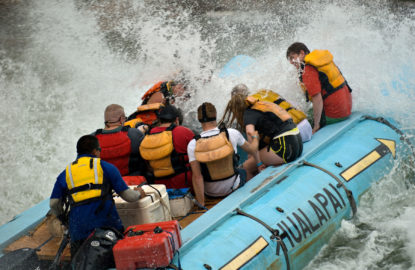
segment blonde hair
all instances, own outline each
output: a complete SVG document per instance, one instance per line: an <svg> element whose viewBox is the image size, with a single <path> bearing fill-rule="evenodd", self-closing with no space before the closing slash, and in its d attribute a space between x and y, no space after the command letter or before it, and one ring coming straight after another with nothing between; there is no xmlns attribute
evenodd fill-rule
<svg viewBox="0 0 415 270"><path fill-rule="evenodd" d="M247 95L241 94L233 94L227 105L223 116L220 122L220 123L224 123L227 126L231 126L235 121L236 119L236 128L241 131L243 132L244 130L244 124L243 119L244 113L248 106L245 101L247 97Z"/></svg>
<svg viewBox="0 0 415 270"><path fill-rule="evenodd" d="M234 86L231 92L231 96L235 95L236 94L240 94L248 96L249 92L248 87L244 84L239 84L235 86Z"/></svg>

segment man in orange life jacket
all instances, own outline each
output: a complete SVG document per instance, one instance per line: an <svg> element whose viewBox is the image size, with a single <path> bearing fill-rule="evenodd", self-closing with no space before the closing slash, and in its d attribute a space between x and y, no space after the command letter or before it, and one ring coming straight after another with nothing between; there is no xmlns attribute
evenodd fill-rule
<svg viewBox="0 0 415 270"><path fill-rule="evenodd" d="M332 54L326 50L315 50L310 52L306 45L297 41L288 47L286 56L290 63L296 67L298 71L302 87L306 94L307 101L311 100L313 107L313 133L326 125L338 122L346 119L351 114L352 102L351 89L338 68L334 63Z"/></svg>
<svg viewBox="0 0 415 270"><path fill-rule="evenodd" d="M142 103L137 109L137 111L132 114L128 117L128 120L138 119L143 123L151 127L157 126L157 115L160 109L165 105L174 104L175 98L177 96L182 96L185 90L184 84L173 81L160 81L151 87L142 97Z"/></svg>
<svg viewBox="0 0 415 270"><path fill-rule="evenodd" d="M168 188L192 188L192 176L187 154L187 145L194 138L194 133L189 129L180 125L180 111L172 105L167 105L161 109L158 118L160 125L151 129L148 135L145 136L140 146L140 152L143 159L147 160L150 168L153 172L155 184L164 184Z"/></svg>
<svg viewBox="0 0 415 270"><path fill-rule="evenodd" d="M71 256L73 257L83 242L96 228L105 227L111 227L121 232L123 231L123 226L120 218L118 214L112 198L112 189L126 201L133 202L145 196L144 191L138 187L135 190L129 189L123 180L117 168L113 165L100 159L101 149L97 138L92 135L85 135L80 138L77 143L77 156L76 160L68 165L64 171L58 176L53 189L50 200L50 207L53 214L60 218L66 215L62 206L67 198L70 206L68 219L69 231L71 246Z"/></svg>
<svg viewBox="0 0 415 270"><path fill-rule="evenodd" d="M145 171L145 165L139 154L139 145L144 137L143 132L135 128L132 128L128 126L123 126L126 119L124 110L122 106L115 104L111 104L106 107L104 115L105 121L105 128L96 130L94 134L98 139L102 149L101 154L101 159L113 164L118 168L122 176L131 175L142 175Z"/></svg>

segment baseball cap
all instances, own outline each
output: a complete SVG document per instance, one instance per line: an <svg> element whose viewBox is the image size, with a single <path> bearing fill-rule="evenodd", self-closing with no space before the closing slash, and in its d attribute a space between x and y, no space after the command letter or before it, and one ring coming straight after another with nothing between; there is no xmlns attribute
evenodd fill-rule
<svg viewBox="0 0 415 270"><path fill-rule="evenodd" d="M172 105L167 105L160 110L159 114L159 118L165 120L170 120L174 121L178 116L179 118L180 113L178 109L174 106Z"/></svg>

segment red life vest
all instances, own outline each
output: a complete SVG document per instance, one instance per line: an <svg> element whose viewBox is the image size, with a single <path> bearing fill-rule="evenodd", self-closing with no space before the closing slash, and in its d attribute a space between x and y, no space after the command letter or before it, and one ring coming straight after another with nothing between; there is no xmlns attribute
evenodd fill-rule
<svg viewBox="0 0 415 270"><path fill-rule="evenodd" d="M131 152L131 141L128 136L128 132L129 126L124 126L120 132L104 134L102 133L102 129L98 129L95 134L99 141L101 148L101 153L100 158L105 161L110 163L117 167L120 172L122 176L129 174L129 163Z"/></svg>

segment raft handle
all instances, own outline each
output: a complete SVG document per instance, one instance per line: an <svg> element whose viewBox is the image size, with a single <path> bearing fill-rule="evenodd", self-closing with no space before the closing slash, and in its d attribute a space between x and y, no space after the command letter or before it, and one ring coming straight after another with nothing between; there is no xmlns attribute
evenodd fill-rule
<svg viewBox="0 0 415 270"><path fill-rule="evenodd" d="M356 202L353 196L352 191L350 191L338 177L329 171L315 164L307 162L308 161L303 160L302 163L302 165L313 167L322 171L328 174L332 177L338 182L337 186L338 188L342 187L344 189L352 209L352 213L353 213L352 217L355 216L357 209Z"/></svg>

